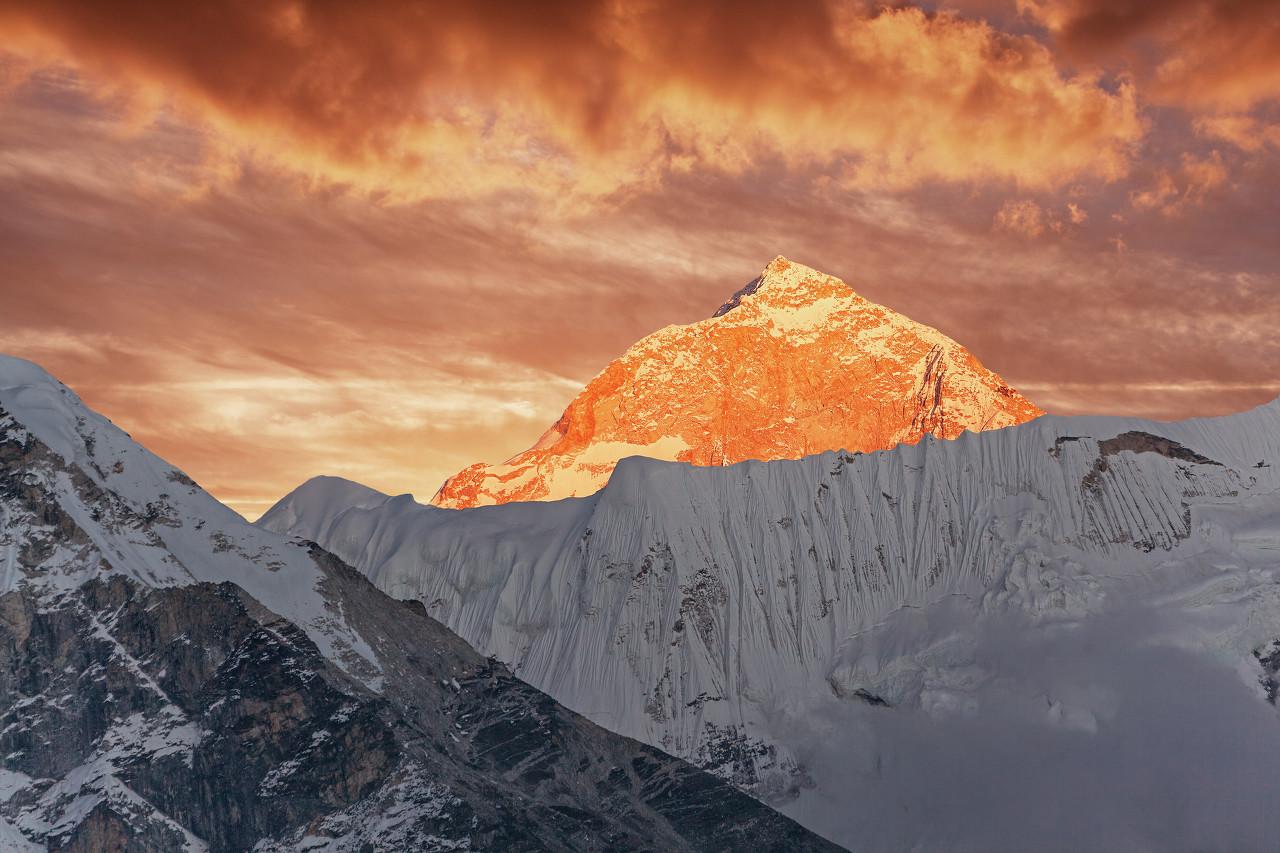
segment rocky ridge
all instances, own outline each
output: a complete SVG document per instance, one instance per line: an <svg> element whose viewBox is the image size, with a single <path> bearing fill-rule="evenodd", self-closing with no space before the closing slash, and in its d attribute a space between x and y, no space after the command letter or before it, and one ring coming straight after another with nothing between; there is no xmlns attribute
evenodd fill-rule
<svg viewBox="0 0 1280 853"><path fill-rule="evenodd" d="M46 374L26 362L0 357L0 798L0 847L7 850L278 851L838 849L723 783L670 756L598 728L513 676L503 664L478 654L413 603L394 602L330 553L254 528L213 500L185 475L143 450Z"/></svg>

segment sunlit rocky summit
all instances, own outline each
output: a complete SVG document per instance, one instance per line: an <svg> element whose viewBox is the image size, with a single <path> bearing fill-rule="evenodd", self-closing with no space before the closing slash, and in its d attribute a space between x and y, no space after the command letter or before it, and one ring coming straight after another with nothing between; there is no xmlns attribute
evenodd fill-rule
<svg viewBox="0 0 1280 853"><path fill-rule="evenodd" d="M1020 424L1043 412L948 336L859 296L845 282L779 256L707 320L662 329L637 342L593 379L534 446L501 464L476 463L447 480L431 501L437 506L457 508L593 494L605 485L620 458L636 455L709 467L749 460L795 459L828 450L871 451L917 442L928 433L940 438Z"/></svg>

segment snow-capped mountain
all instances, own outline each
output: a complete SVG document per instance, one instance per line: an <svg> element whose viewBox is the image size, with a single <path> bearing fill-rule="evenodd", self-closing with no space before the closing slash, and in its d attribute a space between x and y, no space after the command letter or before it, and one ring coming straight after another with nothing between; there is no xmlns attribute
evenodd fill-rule
<svg viewBox="0 0 1280 853"><path fill-rule="evenodd" d="M0 357L0 850L280 851L837 849L723 782L659 751L602 730L514 677L504 665L481 656L412 603L392 601L359 574L321 549L253 527L87 407L68 389L29 362Z"/></svg>
<svg viewBox="0 0 1280 853"><path fill-rule="evenodd" d="M926 434L952 439L963 432L1003 427L1029 420L1043 413L946 335L860 297L840 280L779 257L708 319L689 325L667 327L639 341L594 378L534 446L500 465L474 464L448 479L432 500L433 505L455 508L590 495L605 484L619 459L633 455L711 466L749 460L793 459L827 450L871 451L919 441Z"/></svg>
<svg viewBox="0 0 1280 853"><path fill-rule="evenodd" d="M602 492L580 499L447 511L330 478L309 481L267 513L259 524L315 540L355 566L393 597L416 600L481 651L509 663L522 678L603 725L709 767L826 836L857 849L1278 849L1273 803L1280 794L1280 724L1273 705L1280 676L1280 401L1235 416L1178 423L1045 416L1024 425L864 454L827 452L797 460L700 467L639 458L623 459Z"/></svg>

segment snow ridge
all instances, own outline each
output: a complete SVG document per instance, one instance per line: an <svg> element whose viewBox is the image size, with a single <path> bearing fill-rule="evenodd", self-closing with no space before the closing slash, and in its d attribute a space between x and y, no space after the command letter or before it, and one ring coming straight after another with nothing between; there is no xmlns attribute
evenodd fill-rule
<svg viewBox="0 0 1280 853"><path fill-rule="evenodd" d="M835 783L821 773L820 720L851 713L850 706L906 708L932 715L969 714L1000 681L975 655L977 624L1012 619L1018 631L1044 631L1106 616L1125 606L1195 608L1197 616L1178 617L1176 634L1132 641L1196 648L1233 673L1242 695L1258 693L1256 651L1280 633L1280 520L1280 400L1234 417L1167 423L1118 418L1043 417L1021 426L864 454L827 452L795 461L745 462L721 468L697 467L635 457L622 460L603 490L589 498L450 511L415 504L405 496L336 509L331 482L309 481L263 517L261 525L314 539L353 564L393 597L415 599L479 650L510 663L520 676L603 725L712 768L844 843L857 841L829 801ZM1107 725L1102 710L1050 696L1043 724L1075 732ZM1210 612L1222 621L1209 630L1201 621Z"/></svg>
<svg viewBox="0 0 1280 853"><path fill-rule="evenodd" d="M57 559L46 562L38 576L26 578L15 568L19 548L34 534L30 531L6 530L8 545L0 544L0 566L6 567L1 594L23 584L44 587L50 595L74 588L106 568L155 587L182 585L204 581L236 583L273 611L300 625L334 663L364 680L372 688L377 689L379 665L367 642L350 628L317 586L323 577L306 549L280 540L249 523L201 489L191 478L141 447L107 419L87 407L75 393L33 363L0 354L0 436L21 440L29 431L60 458L32 466L31 475L38 478L92 541L86 544L99 559L68 550ZM101 518L88 504L104 493L110 493L112 518Z"/></svg>

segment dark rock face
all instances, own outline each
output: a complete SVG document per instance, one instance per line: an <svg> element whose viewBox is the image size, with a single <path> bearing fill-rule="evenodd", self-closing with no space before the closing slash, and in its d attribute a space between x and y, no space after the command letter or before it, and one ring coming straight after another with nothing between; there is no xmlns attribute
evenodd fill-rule
<svg viewBox="0 0 1280 853"><path fill-rule="evenodd" d="M1238 472L1171 439L1143 431L1131 430L1106 439L1095 440L1086 436L1059 436L1048 453L1060 459L1069 447L1096 444L1096 456L1091 467L1079 482L1086 497L1086 511L1098 519L1105 518L1108 499L1105 493L1112 487L1116 470L1132 465L1141 454L1152 454L1180 463L1180 477L1184 485L1184 497L1191 498L1211 494L1226 497L1237 495L1242 480ZM1145 536L1133 536L1130 531L1120 530L1108 541L1130 544L1136 549L1149 553L1158 549L1168 550L1191 535L1191 510L1189 502L1183 502L1180 518L1166 520L1166 524L1149 530ZM1189 466L1210 466L1210 472L1201 472L1193 479Z"/></svg>
<svg viewBox="0 0 1280 853"><path fill-rule="evenodd" d="M419 602L391 602L357 572L317 547L314 556L330 571L331 588L345 603L347 617L364 635L381 638L378 650L387 674L386 699L404 715L414 731L431 734L433 751L460 754L457 760L481 774L489 797L504 791L556 829L532 847L522 833L512 834L513 805L495 809L478 806L472 821L481 837L474 843L486 849L568 849L597 850L778 850L837 849L721 780L663 752L616 735L563 708L546 695L516 678L503 663L482 657L442 625L429 617Z"/></svg>
<svg viewBox="0 0 1280 853"><path fill-rule="evenodd" d="M1100 454L1104 457L1124 451L1130 451L1136 453L1150 452L1169 458L1190 463L1220 466L1222 464L1193 451L1177 442L1167 438L1140 431L1130 431L1098 442Z"/></svg>
<svg viewBox="0 0 1280 853"><path fill-rule="evenodd" d="M1277 700L1280 696L1280 638L1255 650L1253 654L1261 670L1258 681L1265 693L1267 700L1273 705L1277 705Z"/></svg>
<svg viewBox="0 0 1280 853"><path fill-rule="evenodd" d="M364 836L374 818L393 825L395 844L370 849L616 850L735 849L834 849L709 774L592 725L512 676L502 665L472 653L418 608L391 602L354 575L335 574L335 585L363 589L362 616L383 623L387 644L421 651L395 655L405 667L385 697L369 694L333 668L293 624L271 617L232 583L153 590L117 576L88 582L53 613L37 613L19 591L0 598L6 620L0 631L5 767L38 781L2 809L20 827L34 826L41 806L58 805L48 792L90 764L110 778L97 780L105 795L82 820L41 838L56 850L180 850L190 834L216 850L247 850L266 838L266 849L291 849L307 837L362 844L388 841Z"/></svg>
<svg viewBox="0 0 1280 853"><path fill-rule="evenodd" d="M87 582L53 611L41 612L22 591L0 597L0 708L5 769L35 780L0 809L13 822L57 850L180 850L194 836L216 850L242 850L337 808L356 803L387 776L402 754L393 731L381 718L386 703L373 697L353 698L325 675L326 663L297 627L281 620L262 621L253 602L232 584L149 589L117 575ZM83 820L67 821L64 795L97 800Z"/></svg>
<svg viewBox="0 0 1280 853"><path fill-rule="evenodd" d="M325 655L304 629L274 613L231 581L154 586L124 574L93 525L114 518L142 542L163 544L157 526L203 528L203 519L180 517L157 491L154 513L134 513L83 469L63 461L31 436L0 432L0 554L18 574L0 599L0 838L29 839L35 849L78 851L264 850L406 851L429 850L839 850L706 772L593 725L481 656L414 604L394 601L327 552L312 548L328 607L372 645L382 676L361 679ZM89 569L87 581L68 586L40 585L44 566L54 559ZM71 482L81 504L64 507L50 482Z"/></svg>

